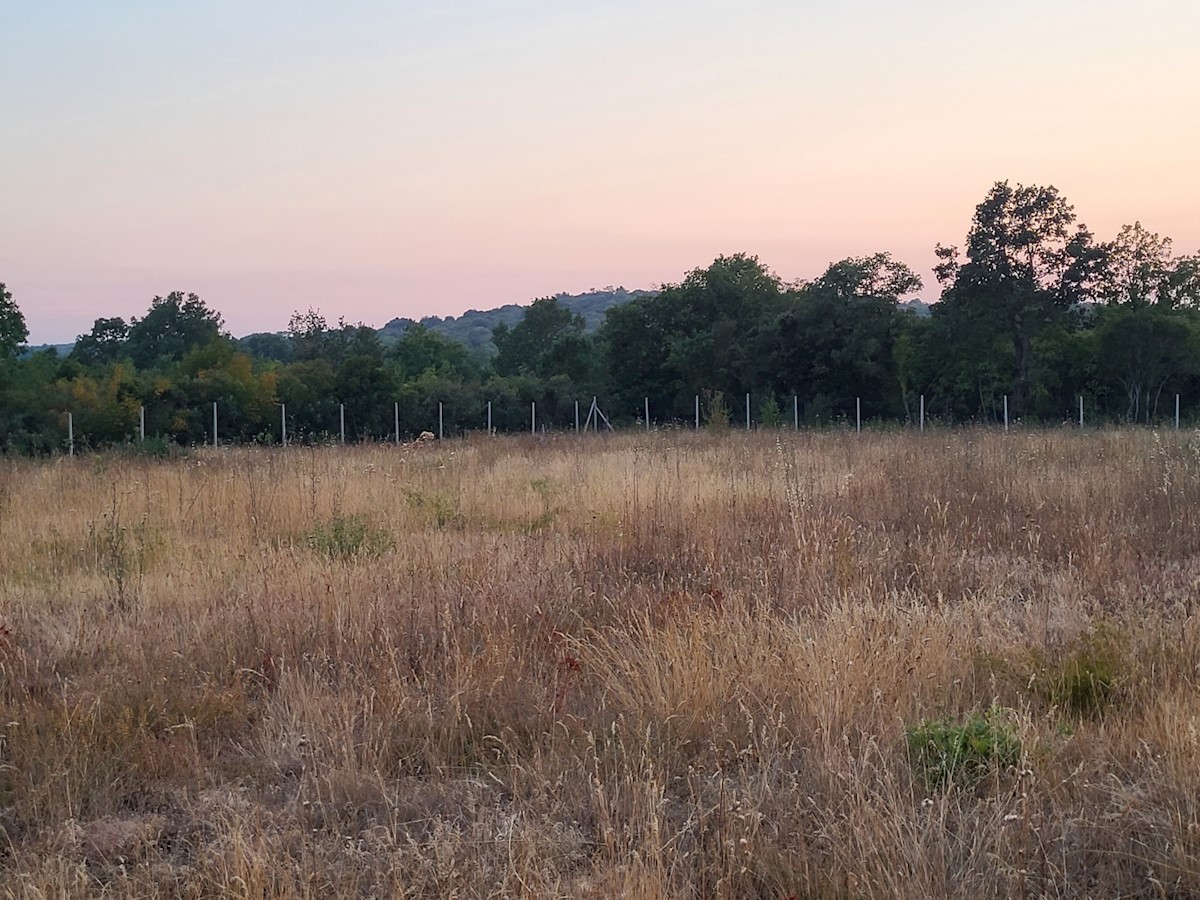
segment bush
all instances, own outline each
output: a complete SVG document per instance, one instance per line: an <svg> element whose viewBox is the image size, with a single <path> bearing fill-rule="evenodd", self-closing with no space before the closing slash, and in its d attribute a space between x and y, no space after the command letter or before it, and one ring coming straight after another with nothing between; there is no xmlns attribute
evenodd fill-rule
<svg viewBox="0 0 1200 900"><path fill-rule="evenodd" d="M331 559L377 558L395 546L390 532L372 525L361 515L336 516L331 522L319 524L312 530L304 535L304 542L308 548Z"/></svg>
<svg viewBox="0 0 1200 900"><path fill-rule="evenodd" d="M1036 669L1032 680L1042 698L1065 712L1080 717L1099 717L1112 704L1119 686L1119 673L1123 666L1124 653L1118 640L1109 630L1101 627L1094 629L1082 637L1075 646L1052 663L1042 662Z"/></svg>
<svg viewBox="0 0 1200 900"><path fill-rule="evenodd" d="M930 788L974 785L992 769L998 770L1016 765L1022 747L1011 724L1005 720L1004 709L994 708L985 712L971 715L960 725L946 719L925 721L905 731L910 759L916 771Z"/></svg>

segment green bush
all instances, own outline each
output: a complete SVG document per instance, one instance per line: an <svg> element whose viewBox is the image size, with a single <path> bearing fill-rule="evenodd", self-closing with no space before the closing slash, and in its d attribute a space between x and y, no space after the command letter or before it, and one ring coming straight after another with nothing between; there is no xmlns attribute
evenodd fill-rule
<svg viewBox="0 0 1200 900"><path fill-rule="evenodd" d="M930 788L954 786L969 786L975 784L991 770L998 770L1015 765L1020 757L1021 745L1011 724L1005 720L1005 710L994 708L988 711L971 715L961 725L947 719L927 720L906 730L906 737L910 759L916 772Z"/></svg>
<svg viewBox="0 0 1200 900"><path fill-rule="evenodd" d="M304 535L305 545L312 550L331 559L350 560L360 558L377 558L394 547L394 542L389 532L372 525L362 515L336 516L330 523L321 523Z"/></svg>
<svg viewBox="0 0 1200 900"><path fill-rule="evenodd" d="M1119 673L1123 667L1124 653L1120 643L1108 628L1099 627L1084 635L1074 647L1052 662L1043 661L1035 671L1033 682L1043 699L1064 711L1079 717L1097 717L1103 714L1115 699L1120 680Z"/></svg>
<svg viewBox="0 0 1200 900"><path fill-rule="evenodd" d="M760 414L761 425L765 428L778 428L782 426L783 420L780 408L776 398L772 395L763 403Z"/></svg>

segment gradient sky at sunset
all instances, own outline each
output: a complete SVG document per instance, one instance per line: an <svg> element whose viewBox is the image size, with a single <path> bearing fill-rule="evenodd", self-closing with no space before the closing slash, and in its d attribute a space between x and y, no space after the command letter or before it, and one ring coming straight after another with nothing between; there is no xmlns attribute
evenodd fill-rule
<svg viewBox="0 0 1200 900"><path fill-rule="evenodd" d="M816 276L831 260L888 249L926 275L925 299L938 295L929 272L935 242L961 243L974 207L995 180L1057 185L1101 239L1133 219L1174 238L1176 252L1200 251L1200 4L1192 0L1015 0L1002 4L941 0L812 2L628 0L471 0L441 3L275 0L110 0L10 1L0 6L0 276L27 317L33 343L69 341L100 316L141 315L155 294L193 290L223 314L232 333L282 329L295 308L379 325L396 316L444 315L607 285L646 287L676 280L722 253L750 251L788 280Z"/></svg>

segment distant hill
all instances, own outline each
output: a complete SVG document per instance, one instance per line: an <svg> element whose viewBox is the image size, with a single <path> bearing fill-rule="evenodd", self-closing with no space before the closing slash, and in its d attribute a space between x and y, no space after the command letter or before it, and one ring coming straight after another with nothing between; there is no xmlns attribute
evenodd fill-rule
<svg viewBox="0 0 1200 900"><path fill-rule="evenodd" d="M931 306L920 299L915 299L897 304L901 309L905 309L923 318L932 316Z"/></svg>
<svg viewBox="0 0 1200 900"><path fill-rule="evenodd" d="M59 356L64 357L70 354L74 347L74 342L67 344L49 344L29 345L21 354L21 358L27 358L32 355L39 352L50 350L56 351Z"/></svg>
<svg viewBox="0 0 1200 900"><path fill-rule="evenodd" d="M490 359L496 351L492 342L492 329L497 325L503 323L511 327L519 323L528 305L508 304L491 310L469 310L458 316L441 317L431 316L422 318L418 323L429 329L464 344L475 354L484 359ZM651 296L656 292L641 290L629 291L622 287L601 289L575 295L561 293L554 296L561 305L583 317L588 333L598 329L608 309L645 296ZM406 330L417 322L410 318L395 318L378 330L385 341L398 339Z"/></svg>

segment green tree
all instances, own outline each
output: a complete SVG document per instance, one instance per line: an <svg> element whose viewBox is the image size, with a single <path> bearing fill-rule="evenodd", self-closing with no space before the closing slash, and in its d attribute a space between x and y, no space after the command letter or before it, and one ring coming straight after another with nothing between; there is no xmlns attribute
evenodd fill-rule
<svg viewBox="0 0 1200 900"><path fill-rule="evenodd" d="M1197 372L1200 350L1196 324L1191 316L1155 306L1134 305L1126 303L1098 310L1099 323L1096 329L1096 367L1101 376L1117 384L1125 401L1124 418L1127 422L1142 421L1149 425L1157 414L1161 395L1172 380L1179 381Z"/></svg>
<svg viewBox="0 0 1200 900"><path fill-rule="evenodd" d="M64 370L70 366L52 349L35 353L19 362L0 359L0 452L43 454L66 448L65 392L60 383Z"/></svg>
<svg viewBox="0 0 1200 900"><path fill-rule="evenodd" d="M334 389L340 402L345 404L347 432L359 438L387 436L392 427L392 405L395 400L395 386L389 370L385 365L385 354L377 332L365 325L342 327L337 342L338 356L335 373Z"/></svg>
<svg viewBox="0 0 1200 900"><path fill-rule="evenodd" d="M214 340L223 336L223 321L218 313L209 309L203 300L194 293L173 292L164 297L155 297L146 315L140 319L134 319L129 329L127 345L128 354L138 368L145 369L165 361L181 361L191 350L206 346Z"/></svg>
<svg viewBox="0 0 1200 900"><path fill-rule="evenodd" d="M610 386L621 410L640 412L643 396L651 397L668 416L690 418L695 395L714 390L739 402L746 392L764 390L770 376L760 346L764 330L773 329L777 316L794 302L794 292L754 256L736 254L717 258L710 266L689 272L679 284L666 286L655 297L641 297L623 306L610 309L600 334Z"/></svg>
<svg viewBox="0 0 1200 900"><path fill-rule="evenodd" d="M305 313L295 311L290 318L287 329L287 333L293 346L294 358L299 361L305 361L319 359L328 355L331 334L327 321L318 311L310 307Z"/></svg>
<svg viewBox="0 0 1200 900"><path fill-rule="evenodd" d="M1074 209L1054 187L1026 186L997 182L977 207L967 239L964 262L960 262L957 248L938 245L937 253L941 261L935 271L944 288L941 305L943 314L967 321L972 332L998 334L1011 343L1013 365L1011 394L1014 413L1023 414L1030 393L1031 349L1037 332L1055 322L1073 304L1090 298L1095 293L1104 255L1085 226L1076 224Z"/></svg>
<svg viewBox="0 0 1200 900"><path fill-rule="evenodd" d="M25 318L4 284L0 282L0 360L15 358L24 346L28 336Z"/></svg>
<svg viewBox="0 0 1200 900"><path fill-rule="evenodd" d="M1135 308L1153 305L1165 308L1194 307L1200 303L1200 256L1173 256L1171 237L1162 237L1145 229L1139 221L1123 227L1115 241L1105 246L1105 257L1099 293L1099 298L1111 304L1125 304Z"/></svg>
<svg viewBox="0 0 1200 900"><path fill-rule="evenodd" d="M501 376L528 374L544 379L563 374L580 383L589 380L592 374L591 341L586 337L584 319L560 305L555 297L535 299L518 324L510 327L502 323L493 328L493 340L498 352L493 363L494 371Z"/></svg>
<svg viewBox="0 0 1200 900"><path fill-rule="evenodd" d="M902 262L893 259L890 253L883 252L864 257L852 257L831 264L823 274L809 286L809 292L827 295L840 300L871 298L897 303L906 296L910 296L922 289L922 280L911 268Z"/></svg>
<svg viewBox="0 0 1200 900"><path fill-rule="evenodd" d="M125 354L130 327L122 317L96 319L90 332L77 337L75 345L69 356L87 366L96 367L114 363Z"/></svg>
<svg viewBox="0 0 1200 900"><path fill-rule="evenodd" d="M291 362L295 357L293 343L287 335L267 332L261 332L248 335L237 340L237 346L245 352L256 358L284 363Z"/></svg>
<svg viewBox="0 0 1200 900"><path fill-rule="evenodd" d="M763 340L760 358L767 360L775 395L795 395L802 399L809 420L827 419L837 413L852 416L856 399L861 398L865 416L898 414L903 403L894 348L901 318L911 314L897 309L899 299L920 289L922 281L909 267L883 252L870 256L833 262L819 278L802 288L785 311L779 315L769 336Z"/></svg>
<svg viewBox="0 0 1200 900"><path fill-rule="evenodd" d="M651 297L642 297L625 305L609 308L598 335L598 342L612 397L617 409L630 412L641 408L643 397L665 398L677 391L676 379L667 361L668 334Z"/></svg>
<svg viewBox="0 0 1200 900"><path fill-rule="evenodd" d="M407 328L391 349L391 357L398 368L401 378L412 379L425 373L432 371L444 376L468 379L476 378L479 374L467 348L462 344L428 328L420 323L414 323Z"/></svg>

